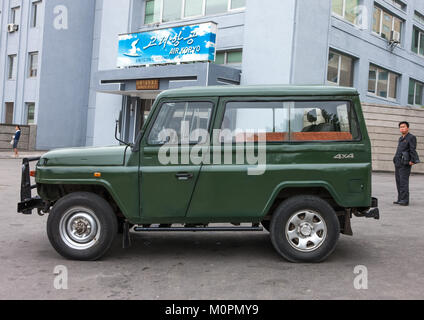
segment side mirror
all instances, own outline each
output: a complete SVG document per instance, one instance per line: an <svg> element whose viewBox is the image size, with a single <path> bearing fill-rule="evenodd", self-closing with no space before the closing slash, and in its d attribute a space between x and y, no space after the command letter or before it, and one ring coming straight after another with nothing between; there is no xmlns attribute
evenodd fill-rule
<svg viewBox="0 0 424 320"><path fill-rule="evenodd" d="M121 121L120 120L116 120L115 135L115 139L122 144L127 146L131 147L132 145L122 140L118 137L118 130L120 135L121 131L121 127L120 125Z"/></svg>

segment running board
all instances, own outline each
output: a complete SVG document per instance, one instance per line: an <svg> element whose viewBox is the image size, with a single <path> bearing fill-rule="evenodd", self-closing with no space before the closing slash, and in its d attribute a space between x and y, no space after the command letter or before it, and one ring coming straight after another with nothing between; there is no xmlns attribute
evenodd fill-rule
<svg viewBox="0 0 424 320"><path fill-rule="evenodd" d="M261 227L181 227L171 228L173 227L168 228L152 227L154 228L135 227L133 231L140 232L261 232L265 230Z"/></svg>

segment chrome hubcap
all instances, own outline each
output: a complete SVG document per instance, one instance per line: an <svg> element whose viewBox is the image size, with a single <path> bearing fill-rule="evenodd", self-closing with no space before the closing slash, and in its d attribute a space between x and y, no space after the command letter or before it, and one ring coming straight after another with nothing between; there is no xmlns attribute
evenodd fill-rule
<svg viewBox="0 0 424 320"><path fill-rule="evenodd" d="M85 250L90 248L95 245L99 238L100 234L100 224L94 212L86 208L72 208L65 213L60 222L60 234L63 241L70 247L77 250Z"/></svg>
<svg viewBox="0 0 424 320"><path fill-rule="evenodd" d="M325 242L327 235L327 227L325 221L319 213L311 210L303 210L293 215L288 221L285 232L287 240L294 249L303 252L311 252L316 250Z"/></svg>

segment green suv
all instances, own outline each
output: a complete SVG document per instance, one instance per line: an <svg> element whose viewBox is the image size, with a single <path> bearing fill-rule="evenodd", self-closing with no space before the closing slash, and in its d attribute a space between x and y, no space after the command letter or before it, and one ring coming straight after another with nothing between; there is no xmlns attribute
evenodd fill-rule
<svg viewBox="0 0 424 320"><path fill-rule="evenodd" d="M314 86L221 86L223 87L189 88L165 91L158 96L151 113L133 144L122 142L120 146L101 148L86 148L55 150L35 159L25 159L23 165L21 197L17 212L30 215L35 208L41 216L48 213L47 232L52 246L65 258L77 260L97 260L106 254L118 234L122 234L124 248L130 245L130 229L134 232L262 232L266 229L278 254L292 262L319 262L324 260L335 250L340 234L352 235L351 220L353 216L379 219L378 200L372 197L371 185L372 169L371 145L357 91L350 88ZM30 163L37 161L35 171L30 171ZM37 189L39 195L32 198L31 189ZM35 177L36 183L32 186L30 176Z"/></svg>

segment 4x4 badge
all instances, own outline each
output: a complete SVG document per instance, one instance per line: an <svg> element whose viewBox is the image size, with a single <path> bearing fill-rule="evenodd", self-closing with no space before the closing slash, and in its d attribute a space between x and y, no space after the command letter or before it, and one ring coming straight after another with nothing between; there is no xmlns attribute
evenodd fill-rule
<svg viewBox="0 0 424 320"><path fill-rule="evenodd" d="M355 157L356 156L352 153L350 154L339 154L334 157L334 159L340 160L349 159L354 159Z"/></svg>

